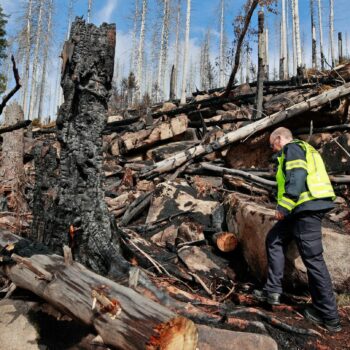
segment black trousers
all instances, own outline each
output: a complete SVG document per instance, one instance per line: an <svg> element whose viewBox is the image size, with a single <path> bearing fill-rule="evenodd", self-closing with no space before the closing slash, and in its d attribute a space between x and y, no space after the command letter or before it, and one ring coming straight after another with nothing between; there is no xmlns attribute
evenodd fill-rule
<svg viewBox="0 0 350 350"><path fill-rule="evenodd" d="M302 212L277 222L267 235L266 242L266 248L268 260L268 275L264 290L271 292L282 293L282 282L284 271L285 259L285 255L288 244L293 238L296 241L299 252L307 271L310 292L312 299L313 305L326 321L338 318L338 313L331 280L328 270L323 257L323 252L321 228L321 224L324 214L315 212Z"/></svg>

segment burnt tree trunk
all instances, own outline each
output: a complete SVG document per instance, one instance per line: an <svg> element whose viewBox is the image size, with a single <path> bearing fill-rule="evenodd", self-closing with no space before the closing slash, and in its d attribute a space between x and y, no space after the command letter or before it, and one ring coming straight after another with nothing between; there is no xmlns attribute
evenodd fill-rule
<svg viewBox="0 0 350 350"><path fill-rule="evenodd" d="M57 120L57 138L61 146L60 171L56 204L53 208L55 216L52 228L48 234L52 236L52 241L49 236L46 241L55 242L54 250L62 253L62 245L67 243L71 246L75 260L89 267L98 273L111 275L117 277L123 274L128 266L121 254L118 236L112 226L112 221L105 202L102 186L103 179L102 162L102 134L107 122L107 102L111 86L113 73L115 44L115 25L109 25L105 23L98 27L92 24L87 24L80 18L76 18L72 26L69 40L65 44L62 54L63 60L61 83L64 94L64 102L60 108Z"/></svg>

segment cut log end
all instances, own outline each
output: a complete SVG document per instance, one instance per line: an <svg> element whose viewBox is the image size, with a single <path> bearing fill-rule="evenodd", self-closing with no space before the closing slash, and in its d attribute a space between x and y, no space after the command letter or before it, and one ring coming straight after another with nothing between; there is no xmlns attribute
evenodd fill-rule
<svg viewBox="0 0 350 350"><path fill-rule="evenodd" d="M238 243L238 241L237 237L234 233L228 232L220 232L213 235L213 240L219 250L223 252L232 252L236 247Z"/></svg>
<svg viewBox="0 0 350 350"><path fill-rule="evenodd" d="M182 317L176 317L165 323L158 325L155 329L155 335L151 336L150 340L146 346L146 350L196 350L198 342L198 331L196 325L190 320L186 318Z"/></svg>

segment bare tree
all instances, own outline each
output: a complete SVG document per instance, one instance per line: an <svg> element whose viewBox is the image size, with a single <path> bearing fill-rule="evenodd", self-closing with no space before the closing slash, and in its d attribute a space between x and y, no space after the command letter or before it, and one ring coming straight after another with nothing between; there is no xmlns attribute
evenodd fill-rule
<svg viewBox="0 0 350 350"><path fill-rule="evenodd" d="M302 66L302 59L301 50L300 35L299 14L299 7L298 0L292 0L292 4L293 22L293 37L295 38L296 62L296 67L298 67Z"/></svg>
<svg viewBox="0 0 350 350"><path fill-rule="evenodd" d="M264 12L259 10L258 19L258 69L257 90L255 102L256 104L256 109L254 112L253 119L260 119L262 115L263 95L263 87L265 72L264 73L265 67L264 68L265 56L265 50L264 23Z"/></svg>
<svg viewBox="0 0 350 350"><path fill-rule="evenodd" d="M49 0L48 13L47 28L45 37L44 56L43 60L42 77L40 87L40 92L39 103L38 116L40 121L42 121L44 100L44 93L46 89L46 80L47 64L50 45L51 39L52 24L53 4L53 0Z"/></svg>
<svg viewBox="0 0 350 350"><path fill-rule="evenodd" d="M266 20L264 29L265 45L265 60L264 64L265 68L265 79L268 80L269 80L269 72L270 68L269 59L269 31L267 22Z"/></svg>
<svg viewBox="0 0 350 350"><path fill-rule="evenodd" d="M250 57L250 49L248 41L246 44L246 77L245 82L248 83L250 82L250 68L251 64Z"/></svg>
<svg viewBox="0 0 350 350"><path fill-rule="evenodd" d="M201 85L201 89L206 90L213 88L214 82L214 68L211 62L210 57L210 38L211 34L209 29L208 29L202 44L201 48L200 67Z"/></svg>
<svg viewBox="0 0 350 350"><path fill-rule="evenodd" d="M219 85L220 87L224 86L225 80L225 73L224 62L225 58L224 39L224 13L225 1L221 0L221 7L220 26L220 47L219 52L220 50L219 63Z"/></svg>
<svg viewBox="0 0 350 350"><path fill-rule="evenodd" d="M329 27L330 45L331 57L332 67L336 66L335 65L335 61L334 44L334 0L330 0L330 8Z"/></svg>
<svg viewBox="0 0 350 350"><path fill-rule="evenodd" d="M191 0L187 0L186 22L185 40L185 44L183 60L183 70L182 79L181 100L181 104L185 104L186 102L186 86L187 72L188 60L189 42L190 24L191 4Z"/></svg>
<svg viewBox="0 0 350 350"><path fill-rule="evenodd" d="M310 0L310 5L311 21L311 25L312 43L312 66L315 70L317 68L317 64L316 55L317 55L316 50L316 30L314 16L314 0Z"/></svg>
<svg viewBox="0 0 350 350"><path fill-rule="evenodd" d="M137 56L138 48L136 44L136 38L138 30L139 16L140 18L139 9L139 0L135 0L135 9L133 18L133 22L132 41L132 49L131 53L129 71L135 71L137 66Z"/></svg>
<svg viewBox="0 0 350 350"><path fill-rule="evenodd" d="M282 47L281 53L281 57L283 68L283 79L287 79L288 77L288 71L287 44L287 38L286 17L286 0L282 0L281 27L281 49Z"/></svg>
<svg viewBox="0 0 350 350"><path fill-rule="evenodd" d="M295 24L294 20L295 14L295 10L293 0L290 0L291 4L292 20L292 38L293 56L293 75L295 75L297 71L297 56L296 43Z"/></svg>
<svg viewBox="0 0 350 350"><path fill-rule="evenodd" d="M243 44L246 33L247 33L251 18L255 10L259 3L259 0L247 1L245 8L246 14L244 17L243 23L241 28L239 23L235 30L238 35L238 37L235 52L234 65L225 92L225 96L228 96L232 86L235 81L235 77L240 65L241 48Z"/></svg>
<svg viewBox="0 0 350 350"><path fill-rule="evenodd" d="M92 0L88 0L88 5L87 18L87 22L90 23L91 16L92 6Z"/></svg>
<svg viewBox="0 0 350 350"><path fill-rule="evenodd" d="M175 55L174 76L174 86L173 86L175 97L174 95L174 99L178 94L178 76L179 66L180 46L180 39L179 41L180 35L180 29L181 9L181 0L178 0L177 6L176 27L175 48Z"/></svg>
<svg viewBox="0 0 350 350"><path fill-rule="evenodd" d="M321 69L323 70L325 69L324 50L323 41L323 37L322 18L322 7L321 0L318 0L318 11L319 27L320 45L321 64Z"/></svg>
<svg viewBox="0 0 350 350"><path fill-rule="evenodd" d="M158 78L157 80L160 91L161 96L158 96L162 99L164 95L164 81L165 73L167 62L168 51L169 29L170 11L169 0L163 0L163 16L161 36L161 40L159 56L158 71Z"/></svg>
<svg viewBox="0 0 350 350"><path fill-rule="evenodd" d="M145 30L146 17L147 9L147 0L143 0L142 5L141 25L138 52L137 76L138 92L138 100L140 99L141 95L142 85L143 81L142 76L143 60L144 56L144 52Z"/></svg>
<svg viewBox="0 0 350 350"><path fill-rule="evenodd" d="M41 40L42 28L43 15L44 5L44 0L40 0L39 4L38 17L38 22L36 34L34 53L33 62L33 66L31 80L30 98L29 103L29 119L33 120L34 119L35 100L37 93L37 74L38 70L39 52Z"/></svg>
<svg viewBox="0 0 350 350"><path fill-rule="evenodd" d="M27 104L29 80L30 61L31 51L31 46L32 24L33 1L34 0L28 0L26 19L27 24L26 25L26 33L25 35L26 39L25 50L25 65L24 78L23 87L24 85L23 94L23 99L22 106L25 118L27 117Z"/></svg>

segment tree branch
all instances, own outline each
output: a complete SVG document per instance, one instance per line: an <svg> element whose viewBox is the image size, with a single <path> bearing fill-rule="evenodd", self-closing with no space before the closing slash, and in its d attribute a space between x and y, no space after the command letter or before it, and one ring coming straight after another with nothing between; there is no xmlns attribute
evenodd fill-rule
<svg viewBox="0 0 350 350"><path fill-rule="evenodd" d="M3 110L7 103L13 96L21 87L20 79L17 67L16 68L16 63L13 55L12 54L11 59L13 66L13 72L16 83L16 85L8 94L3 97L2 102L0 106L0 115L1 115Z"/></svg>
<svg viewBox="0 0 350 350"><path fill-rule="evenodd" d="M259 2L259 0L253 0L253 1L246 15L243 28L241 33L238 39L237 44L235 55L235 60L233 69L231 75L225 91L224 97L228 97L232 86L234 82L235 77L239 67L240 61L240 54L242 45L247 31L251 20L251 18Z"/></svg>
<svg viewBox="0 0 350 350"><path fill-rule="evenodd" d="M21 121L15 124L1 128L0 129L0 134L6 133L9 132L23 128L24 128L31 124L32 121L28 120L24 120L26 121Z"/></svg>

